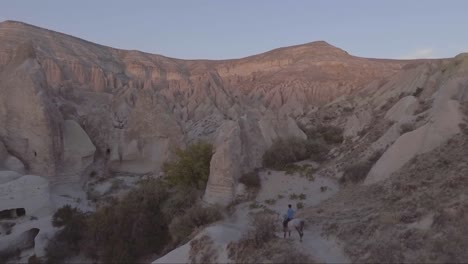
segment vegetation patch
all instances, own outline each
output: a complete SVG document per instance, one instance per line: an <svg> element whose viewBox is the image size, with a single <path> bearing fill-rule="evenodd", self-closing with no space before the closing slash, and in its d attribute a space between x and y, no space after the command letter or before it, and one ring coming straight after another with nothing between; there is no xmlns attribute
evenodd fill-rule
<svg viewBox="0 0 468 264"><path fill-rule="evenodd" d="M294 193L292 194L290 194L289 197L290 200L295 200L299 199L299 195L298 195Z"/></svg>
<svg viewBox="0 0 468 264"><path fill-rule="evenodd" d="M267 150L263 156L263 165L268 168L279 170L284 170L289 165L294 162L301 161L307 159L311 159L317 161L324 161L328 152L328 148L323 144L318 141L314 140L306 140L292 137L292 138L283 139L279 139L274 142L270 149Z"/></svg>
<svg viewBox="0 0 468 264"><path fill-rule="evenodd" d="M190 263L217 263L217 253L214 247L214 241L207 234L197 239L192 240L190 243L190 248L189 257Z"/></svg>
<svg viewBox="0 0 468 264"><path fill-rule="evenodd" d="M163 169L166 179L172 186L187 187L195 186L198 190L204 190L209 176L211 158L213 153L213 148L211 144L200 142L190 146L185 150L180 149L176 150L177 160L163 164Z"/></svg>
<svg viewBox="0 0 468 264"><path fill-rule="evenodd" d="M403 134L410 132L414 130L415 130L415 125L411 123L405 123L400 126L400 133Z"/></svg>
<svg viewBox="0 0 468 264"><path fill-rule="evenodd" d="M261 180L259 176L258 170L254 170L254 171L244 174L239 178L239 182L245 185L247 188L258 189L261 187Z"/></svg>
<svg viewBox="0 0 468 264"><path fill-rule="evenodd" d="M49 243L46 252L47 263L63 263L67 258L80 254L99 262L106 263L133 263L138 261L143 257L149 254L160 253L164 250L176 247L179 243L190 239L195 230L222 218L222 213L215 207L201 207L198 203L200 196L200 191L195 188L190 188L183 185L177 188L170 189L167 184L159 180L146 180L141 182L140 186L126 194L121 200L115 200L109 205L97 209L96 213L84 213L79 210L68 205L60 209L54 214L52 223L56 227L62 228Z"/></svg>
<svg viewBox="0 0 468 264"><path fill-rule="evenodd" d="M356 163L345 167L343 175L340 179L339 182L342 184L353 183L355 184L364 181L372 167L382 155L384 153L380 151L379 151L375 153L368 159L368 160Z"/></svg>
<svg viewBox="0 0 468 264"><path fill-rule="evenodd" d="M303 209L304 207L304 203L303 202L299 202L296 204L296 208L299 209Z"/></svg>
<svg viewBox="0 0 468 264"><path fill-rule="evenodd" d="M251 216L250 227L248 231L244 234L242 239L236 242L231 242L227 248L229 258L236 263L313 263L313 261L306 255L298 251L296 247L287 240L276 237L276 233L278 230L278 224L275 215L263 212Z"/></svg>
<svg viewBox="0 0 468 264"><path fill-rule="evenodd" d="M313 127L309 128L305 126L306 125L300 123L299 126L307 136L308 139L321 140L322 140L328 144L334 145L335 144L341 144L343 141L343 129L339 127L328 125L320 125Z"/></svg>

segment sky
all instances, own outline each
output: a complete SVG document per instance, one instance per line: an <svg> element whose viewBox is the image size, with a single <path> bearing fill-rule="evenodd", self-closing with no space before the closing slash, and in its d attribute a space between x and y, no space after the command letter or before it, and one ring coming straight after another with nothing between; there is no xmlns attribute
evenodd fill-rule
<svg viewBox="0 0 468 264"><path fill-rule="evenodd" d="M462 52L468 52L468 0L291 0L168 0L164 1L94 0L67 1L63 0L0 0L0 20L17 20L68 34L101 44L117 48L138 50L184 59L217 59L238 58L256 54L276 48L323 40L346 51L352 55L364 57L406 59L452 57Z"/></svg>

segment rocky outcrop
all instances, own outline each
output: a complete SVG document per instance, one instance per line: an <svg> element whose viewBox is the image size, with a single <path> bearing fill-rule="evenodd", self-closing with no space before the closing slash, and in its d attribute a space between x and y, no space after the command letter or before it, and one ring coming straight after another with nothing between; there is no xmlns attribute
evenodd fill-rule
<svg viewBox="0 0 468 264"><path fill-rule="evenodd" d="M20 208L24 209L26 215L34 215L38 213L43 214L48 214L50 207L50 197L49 182L43 177L31 175L26 175L1 184L0 185L0 211Z"/></svg>
<svg viewBox="0 0 468 264"><path fill-rule="evenodd" d="M206 190L204 196L204 200L209 203L216 203L224 205L228 205L234 199L237 180L240 176L241 168L240 163L242 151L241 133L240 128L238 123L234 121L227 121L221 127L215 142L215 151L211 160L210 167L210 174Z"/></svg>
<svg viewBox="0 0 468 264"><path fill-rule="evenodd" d="M402 98L390 109L389 109L385 115L385 118L391 121L397 122L403 118L410 116L412 116L417 109L419 105L418 101L417 100L414 96L407 96Z"/></svg>
<svg viewBox="0 0 468 264"><path fill-rule="evenodd" d="M63 135L64 147L64 165L69 172L81 172L94 162L94 154L96 149L86 133L80 126L80 125L73 120L65 120L64 123Z"/></svg>
<svg viewBox="0 0 468 264"><path fill-rule="evenodd" d="M42 69L35 56L35 51L31 43L26 43L16 49L14 58L0 74L0 124L0 136L10 152L25 163L30 172L44 175L55 176L57 163L61 159L62 149L61 128L61 116L54 107L47 93L47 85Z"/></svg>
<svg viewBox="0 0 468 264"><path fill-rule="evenodd" d="M159 172L163 163L174 158L174 150L198 140L214 143L215 149L205 200L226 203L234 196L237 179L244 173L261 166L261 157L274 140L281 137L307 137L298 127L294 119L304 117L337 98L353 94L376 79L389 78L411 63L419 69L420 62L369 59L355 57L323 41L279 49L240 59L215 61L203 60L182 60L134 51L119 50L99 45L59 33L18 22L8 21L0 24L0 124L0 136L10 152L25 164L26 170L45 176L67 173L79 174L91 161L93 156L105 163L105 168L113 172L146 174ZM366 110L350 117L345 132L346 136L353 137L372 122L371 116ZM76 120L73 124L65 120Z"/></svg>
<svg viewBox="0 0 468 264"><path fill-rule="evenodd" d="M262 166L262 157L264 152L270 147L274 140L281 138L295 137L305 139L306 135L297 125L295 121L289 117L282 117L271 113L267 115L259 115L258 112L252 111L244 114L237 121L225 121L219 129L217 133L217 137L214 144L215 152L211 160L210 175L205 194L204 200L209 203L218 203L224 205L230 204L236 196L241 194L236 193L238 180L242 175Z"/></svg>
<svg viewBox="0 0 468 264"><path fill-rule="evenodd" d="M459 102L451 98L455 99L460 87L468 85L468 79L465 77L458 77L453 73L449 73L445 76L446 80L433 96L434 101L429 112L430 117L429 122L413 131L404 134L396 140L394 144L387 150L372 168L364 183L371 184L379 182L388 178L393 173L399 169L418 154L426 153L445 143L456 134L460 132L459 124L462 122L462 115L459 110Z"/></svg>

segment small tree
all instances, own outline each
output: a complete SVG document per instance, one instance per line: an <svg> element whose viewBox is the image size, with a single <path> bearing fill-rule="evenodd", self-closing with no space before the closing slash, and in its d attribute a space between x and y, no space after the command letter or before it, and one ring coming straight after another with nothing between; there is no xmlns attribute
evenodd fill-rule
<svg viewBox="0 0 468 264"><path fill-rule="evenodd" d="M204 189L208 180L210 168L210 163L213 152L212 144L200 142L189 146L186 150L176 149L177 161L166 163L163 166L163 170L169 183L174 186L187 187L194 186L198 189Z"/></svg>

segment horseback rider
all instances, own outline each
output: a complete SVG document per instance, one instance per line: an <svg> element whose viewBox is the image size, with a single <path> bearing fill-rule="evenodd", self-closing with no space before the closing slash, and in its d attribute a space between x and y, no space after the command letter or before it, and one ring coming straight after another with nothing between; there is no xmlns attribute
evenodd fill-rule
<svg viewBox="0 0 468 264"><path fill-rule="evenodd" d="M287 213L284 217L283 226L285 228L287 228L289 221L293 219L294 217L294 213L295 213L293 209L292 208L291 204L289 204L288 207Z"/></svg>

